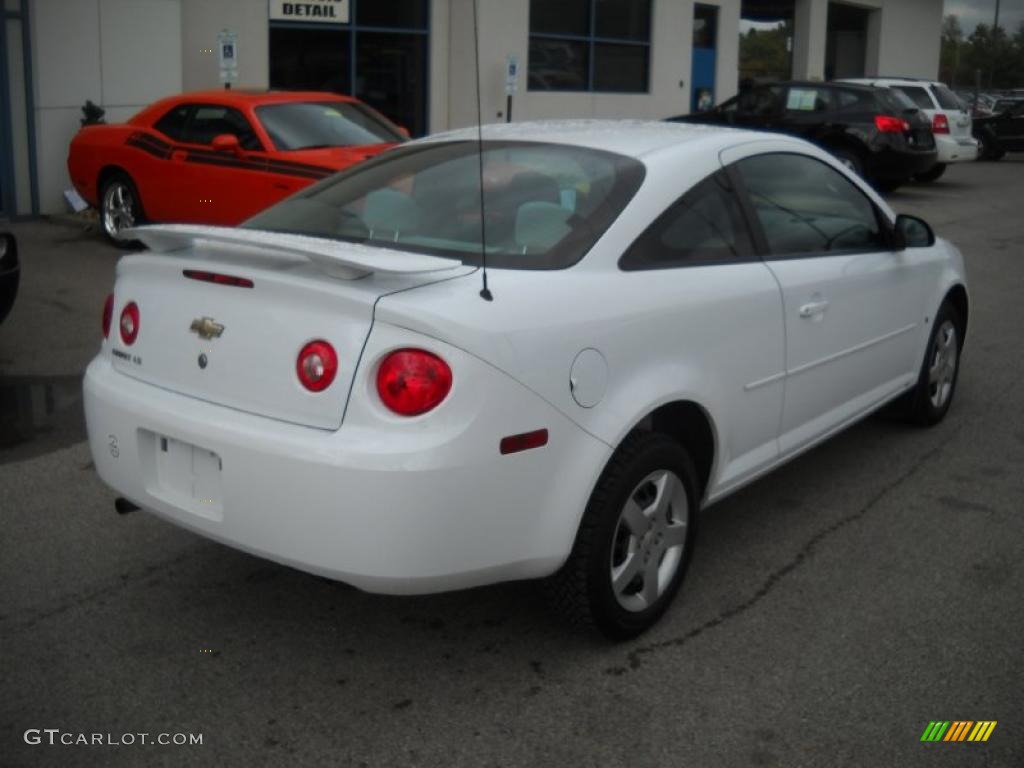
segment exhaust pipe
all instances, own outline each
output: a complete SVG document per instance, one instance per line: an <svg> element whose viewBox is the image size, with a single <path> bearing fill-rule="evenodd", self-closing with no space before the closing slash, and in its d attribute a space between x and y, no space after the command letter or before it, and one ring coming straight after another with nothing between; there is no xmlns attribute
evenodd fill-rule
<svg viewBox="0 0 1024 768"><path fill-rule="evenodd" d="M122 497L116 498L114 503L115 511L120 515L124 515L140 509L137 505Z"/></svg>

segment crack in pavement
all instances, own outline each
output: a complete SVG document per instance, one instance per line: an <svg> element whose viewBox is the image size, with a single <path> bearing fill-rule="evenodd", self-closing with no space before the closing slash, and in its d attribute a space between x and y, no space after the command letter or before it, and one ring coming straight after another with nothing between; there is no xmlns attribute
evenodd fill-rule
<svg viewBox="0 0 1024 768"><path fill-rule="evenodd" d="M783 578L794 571L813 555L817 546L838 531L865 517L879 501L910 478L948 445L950 441L948 437L941 444L924 454L907 470L882 488L859 509L824 528L810 538L789 562L769 574L760 588L745 601L721 612L715 617L680 636L659 641L637 648L627 654L630 670L638 670L642 665L642 657L667 648L681 647L702 634L746 612L771 593ZM962 427L952 431L951 437L961 431Z"/></svg>

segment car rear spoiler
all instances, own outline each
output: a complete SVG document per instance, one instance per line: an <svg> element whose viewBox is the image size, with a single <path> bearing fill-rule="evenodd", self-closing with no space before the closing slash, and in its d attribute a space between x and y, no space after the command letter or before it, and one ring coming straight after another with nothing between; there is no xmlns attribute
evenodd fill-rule
<svg viewBox="0 0 1024 768"><path fill-rule="evenodd" d="M307 259L329 276L345 280L359 279L371 273L402 274L442 271L461 266L461 262L451 259L397 250L295 234L224 227L192 225L152 225L123 230L120 234L120 239L141 241L152 253L169 253L206 244L217 246L239 246L247 249L247 257L263 252L271 259L283 256Z"/></svg>

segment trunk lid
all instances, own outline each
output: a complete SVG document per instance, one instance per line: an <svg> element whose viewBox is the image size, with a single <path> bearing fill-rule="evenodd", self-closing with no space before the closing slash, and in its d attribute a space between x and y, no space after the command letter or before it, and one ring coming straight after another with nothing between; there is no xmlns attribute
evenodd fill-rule
<svg viewBox="0 0 1024 768"><path fill-rule="evenodd" d="M226 229L154 227L133 232L156 250L126 257L118 264L113 321L108 342L114 366L120 373L182 394L243 411L306 426L332 430L339 428L361 352L372 325L375 302L381 296L473 272L473 268L454 260L319 240L320 255L308 256L296 242L312 239ZM338 371L332 384L322 392L308 392L297 379L296 364L301 347L316 339L328 340L338 355ZM139 308L139 328L136 342L126 346L119 332L120 313L130 301ZM251 288L209 281L214 273L251 281ZM374 271L375 260L384 268L401 271ZM185 276L186 271L199 272L201 279Z"/></svg>

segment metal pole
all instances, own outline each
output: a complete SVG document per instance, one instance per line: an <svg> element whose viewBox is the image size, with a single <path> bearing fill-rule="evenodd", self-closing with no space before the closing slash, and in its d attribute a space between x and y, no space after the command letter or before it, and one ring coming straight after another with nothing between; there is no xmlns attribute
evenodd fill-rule
<svg viewBox="0 0 1024 768"><path fill-rule="evenodd" d="M1000 4L1000 0L996 0L995 7L994 25L993 26L994 29L998 29L999 25Z"/></svg>

